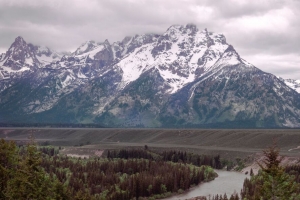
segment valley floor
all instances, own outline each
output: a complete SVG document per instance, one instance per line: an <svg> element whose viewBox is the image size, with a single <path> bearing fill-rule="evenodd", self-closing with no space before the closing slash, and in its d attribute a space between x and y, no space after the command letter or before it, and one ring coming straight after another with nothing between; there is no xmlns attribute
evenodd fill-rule
<svg viewBox="0 0 300 200"><path fill-rule="evenodd" d="M95 156L99 157L108 150L114 149L135 148L148 148L154 150L172 150L194 152L192 153L211 155L219 155L227 160L235 160L238 164L241 160L241 165L237 164L235 169L241 171L241 176L249 176L251 168L255 175L259 168L256 161L262 162L263 158L262 151L272 145L273 141L276 140L280 150L280 155L285 156L282 163L285 165L292 164L299 164L300 160L300 129L124 129L68 128L0 128L0 137L9 140L13 140L19 143L27 143L31 134L40 145L50 145L62 147L59 154L75 157L86 158ZM186 191L184 198L200 195L204 194L195 194Z"/></svg>
<svg viewBox="0 0 300 200"><path fill-rule="evenodd" d="M104 128L106 129L70 128L0 128L0 137L9 140L14 140L18 142L25 142L31 133L34 136L35 140L42 144L68 147L65 154L76 154L89 156L94 155L101 155L102 151L106 149L117 149L127 147L144 147L146 144L149 148L166 149L173 149L205 154L219 154L224 158L244 158L255 157L265 149L272 144L273 139L277 140L281 155L292 157L300 157L300 129L114 129Z"/></svg>

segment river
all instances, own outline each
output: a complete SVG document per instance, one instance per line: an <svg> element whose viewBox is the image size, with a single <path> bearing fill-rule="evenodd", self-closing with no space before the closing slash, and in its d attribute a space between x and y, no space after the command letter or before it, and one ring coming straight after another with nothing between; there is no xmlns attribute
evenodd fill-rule
<svg viewBox="0 0 300 200"><path fill-rule="evenodd" d="M238 172L226 171L220 170L216 170L214 171L218 173L218 177L214 180L209 182L203 183L193 188L186 193L179 195L174 196L164 199L165 200L180 200L187 199L198 196L205 196L207 197L212 196L218 194L222 194L222 195L226 193L228 197L235 192L239 193L240 195L240 191L242 188L244 179L248 177L248 178L251 176Z"/></svg>

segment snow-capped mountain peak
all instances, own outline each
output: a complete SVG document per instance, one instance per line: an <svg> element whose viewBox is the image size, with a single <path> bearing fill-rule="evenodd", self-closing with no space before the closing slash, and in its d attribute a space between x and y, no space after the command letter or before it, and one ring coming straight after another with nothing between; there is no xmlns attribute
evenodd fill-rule
<svg viewBox="0 0 300 200"><path fill-rule="evenodd" d="M240 127L300 127L300 94L296 92L300 90L300 80L280 79L269 73L265 73L243 59L232 45L228 44L224 35L211 32L206 29L198 29L194 24L170 26L163 34L145 34L126 37L121 41L110 44L108 40L102 42L88 41L81 45L72 54L60 54L46 47L27 44L22 37L18 37L7 52L0 57L0 122L18 122L27 121L37 123L100 123L105 126L116 127L189 127Z"/></svg>
<svg viewBox="0 0 300 200"><path fill-rule="evenodd" d="M110 55L111 53L111 46L108 40L106 40L102 43L93 41L88 41L84 43L79 47L77 49L75 52L70 55L80 60L84 59L85 61L88 57L90 59L97 60L101 59L101 56L103 51L108 51ZM107 55L107 52L106 53Z"/></svg>
<svg viewBox="0 0 300 200"><path fill-rule="evenodd" d="M29 44L30 46L33 50L34 51L37 58L41 64L41 67L43 67L53 62L59 61L62 57L64 55L63 53L59 53L53 50L48 47L44 46L36 46L32 44Z"/></svg>
<svg viewBox="0 0 300 200"><path fill-rule="evenodd" d="M31 46L27 44L23 38L19 36L15 40L6 53L4 57L1 61L0 64L4 70L8 71L17 72L29 70L39 66L41 64L40 63L36 57L35 54L30 47Z"/></svg>
<svg viewBox="0 0 300 200"><path fill-rule="evenodd" d="M288 86L300 94L300 80L288 79L284 79L280 77L277 77L282 81Z"/></svg>
<svg viewBox="0 0 300 200"><path fill-rule="evenodd" d="M23 38L24 37L18 36L19 37L15 38L14 44L18 46L26 46L27 44Z"/></svg>
<svg viewBox="0 0 300 200"><path fill-rule="evenodd" d="M208 30L199 31L195 25L189 24L185 26L176 25L172 26L163 34L156 39L153 43L145 44L135 49L130 55L126 56L117 64L123 71L123 87L135 80L144 72L152 68L156 68L172 89L169 90L170 93L174 93L183 87L188 83L193 81L198 77L211 70L212 68L222 56L229 47L224 36L221 34L214 34L207 31ZM236 56L235 63L229 59L229 56L234 54L228 52L226 63L236 64L241 61L237 53L234 55ZM220 60L218 66L222 65ZM126 41L130 40L128 37Z"/></svg>
<svg viewBox="0 0 300 200"><path fill-rule="evenodd" d="M88 41L80 45L72 55L76 56L81 55L85 53L89 52L93 50L99 46L95 41Z"/></svg>
<svg viewBox="0 0 300 200"><path fill-rule="evenodd" d="M116 42L112 44L112 48L114 56L114 58L122 59L124 56L132 52L137 48L143 45L144 45L155 42L159 36L160 35L154 34L142 34L144 35L127 36L120 42Z"/></svg>

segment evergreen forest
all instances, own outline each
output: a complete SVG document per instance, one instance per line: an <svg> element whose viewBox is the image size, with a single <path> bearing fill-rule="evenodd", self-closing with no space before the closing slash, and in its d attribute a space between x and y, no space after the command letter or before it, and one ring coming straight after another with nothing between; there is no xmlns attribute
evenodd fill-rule
<svg viewBox="0 0 300 200"><path fill-rule="evenodd" d="M217 176L213 169L223 169L227 163L220 159L220 156L199 155L187 152L171 150L167 151L152 151L148 147L135 149L108 150L103 157L79 158L68 157L59 154L61 147L45 146L39 146L32 140L26 145L18 145L14 142L0 139L0 199L12 200L17 199L35 199L82 200L86 199L115 200L161 199L175 194L182 193L202 182L211 181ZM259 163L261 169L256 176L251 172L251 178L245 180L240 194L221 194L208 198L212 200L236 200L240 199L247 200L277 200L281 199L294 200L300 199L300 165L293 165L282 167L281 162L282 158L279 154L279 148L274 145L263 151L264 157L263 163ZM209 200L205 197L197 197L197 199Z"/></svg>

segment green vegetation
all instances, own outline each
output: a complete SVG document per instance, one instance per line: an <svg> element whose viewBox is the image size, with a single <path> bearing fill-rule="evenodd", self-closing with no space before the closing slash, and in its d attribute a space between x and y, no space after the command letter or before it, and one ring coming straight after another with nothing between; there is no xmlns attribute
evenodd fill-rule
<svg viewBox="0 0 300 200"><path fill-rule="evenodd" d="M72 195L77 196L79 190L84 195L90 198L101 199L132 199L142 197L150 197L161 198L171 193L176 192L180 189L185 190L189 189L190 187L215 176L215 173L206 166L199 167L169 162L160 162L143 159L115 159L111 160L105 159L74 159L66 157L53 157L53 162L48 159L42 164L49 173L55 174L61 182L68 183L68 185Z"/></svg>
<svg viewBox="0 0 300 200"><path fill-rule="evenodd" d="M165 197L175 193L182 192L203 181L208 181L213 179L217 175L210 166L196 166L184 163L176 163L168 161L139 158L93 158L89 159L71 158L58 155L58 148L48 147L44 147L38 148L36 144L32 141L24 147L17 147L15 143L6 141L1 139L0 146L1 160L0 164L1 182L1 193L0 199L87 199L138 199L142 198L147 199L156 199ZM137 150L135 155L142 155L145 150ZM130 157L136 157L133 153ZM171 155L175 155L173 151Z"/></svg>
<svg viewBox="0 0 300 200"><path fill-rule="evenodd" d="M148 145L147 148L141 149L124 149L117 151L116 150L110 151L108 150L107 154L107 158L119 158L123 159L136 158L141 158L150 160L161 161L170 161L174 163L179 163L190 164L196 166L202 166L204 165L209 166L216 169L222 169L224 166L221 161L219 155L215 156L207 155L201 155L190 153L185 152L187 151L161 151L163 152L155 151L150 151Z"/></svg>
<svg viewBox="0 0 300 200"><path fill-rule="evenodd" d="M0 139L0 199L73 199L77 200L82 199L160 199L176 193L182 193L197 184L214 179L216 175L212 168L222 168L236 165L232 162L220 160L219 156L200 155L181 151L154 151L146 145L142 148L136 149L126 149L106 151L106 158L95 157L87 159L73 158L59 155L60 148L48 146L39 147L32 141L25 146L18 146L13 142ZM265 159L260 163L261 169L257 175L251 173L251 178L245 180L240 195L236 194L229 196L225 195L216 195L210 199L215 200L235 200L239 199L248 200L270 200L280 199L295 200L300 199L300 165L282 167L278 148L274 145L263 152ZM243 167L243 159L236 158L237 167Z"/></svg>
<svg viewBox="0 0 300 200"><path fill-rule="evenodd" d="M263 163L259 163L261 169L257 175L252 176L250 180L246 179L244 182L244 186L241 192L242 198L246 200L254 200L258 199L263 200L278 200L276 199L296 200L300 199L300 181L299 177L300 171L300 166L290 166L285 169L284 167L280 166L281 161L281 157L279 155L279 150L275 144L263 152L265 157Z"/></svg>
<svg viewBox="0 0 300 200"><path fill-rule="evenodd" d="M246 178L244 182L243 187L239 198L238 194L232 194L229 199L226 194L213 196L211 199L214 200L240 200L238 199L247 200L300 200L300 165L294 165L285 167L285 168L280 165L281 163L282 157L279 156L279 150L274 142L273 146L269 147L268 149L263 151L265 157L262 163L259 163L261 169L257 175L254 175L252 169L250 173L251 177L250 179ZM239 163L241 159L237 159L237 163ZM203 197L202 200L207 200L207 198Z"/></svg>
<svg viewBox="0 0 300 200"><path fill-rule="evenodd" d="M58 181L58 179L52 176L49 176L40 165L41 163L41 157L40 153L37 149L37 146L32 142L28 144L25 148L20 149L16 146L14 142L7 142L2 139L0 141L0 168L1 182L0 199L45 199L69 199L68 196L67 188Z"/></svg>
<svg viewBox="0 0 300 200"><path fill-rule="evenodd" d="M245 164L243 160L239 158L236 158L237 167L234 169L237 171L241 171L244 167L245 169Z"/></svg>

